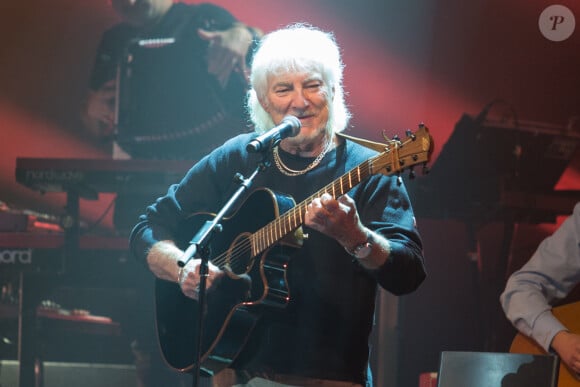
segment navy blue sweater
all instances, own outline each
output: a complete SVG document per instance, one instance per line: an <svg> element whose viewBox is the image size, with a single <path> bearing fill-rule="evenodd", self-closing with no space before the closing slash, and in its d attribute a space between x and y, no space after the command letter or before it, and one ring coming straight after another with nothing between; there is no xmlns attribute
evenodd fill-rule
<svg viewBox="0 0 580 387"><path fill-rule="evenodd" d="M396 295L412 292L419 286L426 276L423 258L421 238L416 228L412 207L404 185L398 183L396 178L379 174L367 178L347 193L355 200L359 214L364 225L387 238L391 245L391 254L387 262L377 270L365 270L334 240L305 226L303 231L309 235L302 247L292 254L287 272L291 298L287 308L270 310L262 317L245 350L234 364L237 368L251 371L298 375L317 378L365 383L369 352L368 339L372 327L377 284ZM183 227L189 214L201 211L217 212L237 187L233 178L236 172L248 177L259 161L259 155L246 153L245 147L254 134L243 134L230 140L194 165L181 182L170 187L166 195L150 206L132 232L130 244L133 255L143 263L150 247L157 241L182 238ZM266 188L291 195L298 204L326 185L377 153L347 140L328 153L317 167L304 175L289 177L280 173L274 165L262 172L254 182L252 189ZM284 163L294 169L303 169L313 160L294 156L279 150Z"/></svg>

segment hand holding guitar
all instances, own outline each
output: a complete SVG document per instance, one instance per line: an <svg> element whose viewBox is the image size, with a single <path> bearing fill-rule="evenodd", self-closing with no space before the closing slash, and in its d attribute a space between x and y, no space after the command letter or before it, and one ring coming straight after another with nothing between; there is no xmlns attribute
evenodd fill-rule
<svg viewBox="0 0 580 387"><path fill-rule="evenodd" d="M559 331L554 337L550 345L551 349L556 351L561 360L558 379L558 387L576 387L580 386L580 375L579 371L580 367L580 321L578 318L580 307L580 302L575 302L558 306L552 309L552 313L568 330ZM510 353L520 353L547 354L547 351L531 338L522 333L518 333L511 344Z"/></svg>
<svg viewBox="0 0 580 387"><path fill-rule="evenodd" d="M354 202L348 195L341 195L338 199L334 199L330 194L324 193L319 197L314 199L311 203L307 205L305 215L305 224L310 227L327 235L339 241L343 240L354 233L364 234L362 223L360 222L357 210Z"/></svg>
<svg viewBox="0 0 580 387"><path fill-rule="evenodd" d="M192 259L185 266L179 269L177 281L184 295L195 300L197 300L199 296L200 283L201 279L200 273L201 261L200 259ZM210 289L217 279L226 274L215 265L210 262L208 264L208 275L206 284L206 288Z"/></svg>
<svg viewBox="0 0 580 387"><path fill-rule="evenodd" d="M357 246L362 245L369 241L371 231L364 227L360 219L354 200L347 195L342 195L338 199L334 199L329 193L324 193L320 197L316 198L306 207L305 220L306 225L331 237L338 241L348 252L353 252ZM373 249L381 252L373 254L372 246L368 256L358 260L367 268L376 268L382 266L388 255L388 241L376 234L372 234L373 242L371 246L377 245L382 247Z"/></svg>
<svg viewBox="0 0 580 387"><path fill-rule="evenodd" d="M563 362L575 373L577 378L580 378L580 335L566 331L561 331L555 335L553 340L551 346L558 354Z"/></svg>
<svg viewBox="0 0 580 387"><path fill-rule="evenodd" d="M197 300L200 280L200 259L192 259L183 267L178 267L177 263L184 253L184 251L177 247L173 241L167 240L157 242L152 247L147 258L148 264L151 270L158 278L178 284L182 293L189 298ZM209 289L214 285L217 279L226 274L209 261L208 272L208 276L205 288Z"/></svg>

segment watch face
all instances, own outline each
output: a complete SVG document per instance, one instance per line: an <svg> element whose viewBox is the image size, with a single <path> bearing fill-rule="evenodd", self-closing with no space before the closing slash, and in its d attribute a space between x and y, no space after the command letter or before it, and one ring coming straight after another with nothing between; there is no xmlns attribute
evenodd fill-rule
<svg viewBox="0 0 580 387"><path fill-rule="evenodd" d="M372 244L368 242L364 244L360 245L355 248L354 255L356 258L361 259L366 258L371 252L372 248Z"/></svg>

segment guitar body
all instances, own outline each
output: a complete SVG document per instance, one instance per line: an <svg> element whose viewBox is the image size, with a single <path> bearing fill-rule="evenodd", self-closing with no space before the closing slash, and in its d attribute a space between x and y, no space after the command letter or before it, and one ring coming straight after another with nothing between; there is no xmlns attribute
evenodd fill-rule
<svg viewBox="0 0 580 387"><path fill-rule="evenodd" d="M215 234L210 244L210 261L214 262L215 257L226 261L226 266L238 275L227 275L207 293L206 311L203 315L202 354L200 368L203 374L211 375L230 365L241 351L259 318L263 307L285 307L289 300L289 292L286 279L286 269L288 262L288 254L300 243L290 241L286 243L282 242L257 257L252 257L250 253L237 257L237 263L230 262L231 256L244 248L247 244L247 236L292 207L295 203L291 197L278 194L266 189L254 191L234 216L223 223L223 231ZM179 371L188 372L195 368L200 309L197 301L184 296L177 284L157 279L155 291L157 334L164 359L169 366ZM192 217L192 222L199 224L191 230L196 230L210 218L210 214L197 214ZM217 266L222 267L224 262L216 262Z"/></svg>
<svg viewBox="0 0 580 387"><path fill-rule="evenodd" d="M572 303L554 308L553 313L571 332L580 333L580 301L578 302ZM510 353L546 354L545 350L534 341L528 337L520 333L515 336L510 348ZM562 361L560 365L558 383L558 387L580 387L580 379L576 378Z"/></svg>

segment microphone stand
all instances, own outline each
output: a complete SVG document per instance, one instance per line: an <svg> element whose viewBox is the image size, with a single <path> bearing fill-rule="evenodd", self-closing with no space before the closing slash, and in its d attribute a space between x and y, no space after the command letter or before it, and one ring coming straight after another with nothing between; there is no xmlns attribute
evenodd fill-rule
<svg viewBox="0 0 580 387"><path fill-rule="evenodd" d="M250 188L256 176L271 165L267 158L271 151L272 147L278 144L279 140L272 143L270 147L265 147L263 153L263 158L248 179L244 178L240 173L236 173L234 179L239 183L239 187L212 220L206 221L190 242L190 245L185 252L183 256L178 262L179 267L184 267L192 258L197 257L201 259L200 270L200 278L198 298L199 309L198 328L198 334L196 352L196 361L194 369L194 374L193 387L199 386L202 351L202 343L204 323L204 317L206 313L206 286L209 268L209 252L208 245L214 232L221 232L222 228L220 222L224 217L235 205L244 192Z"/></svg>

